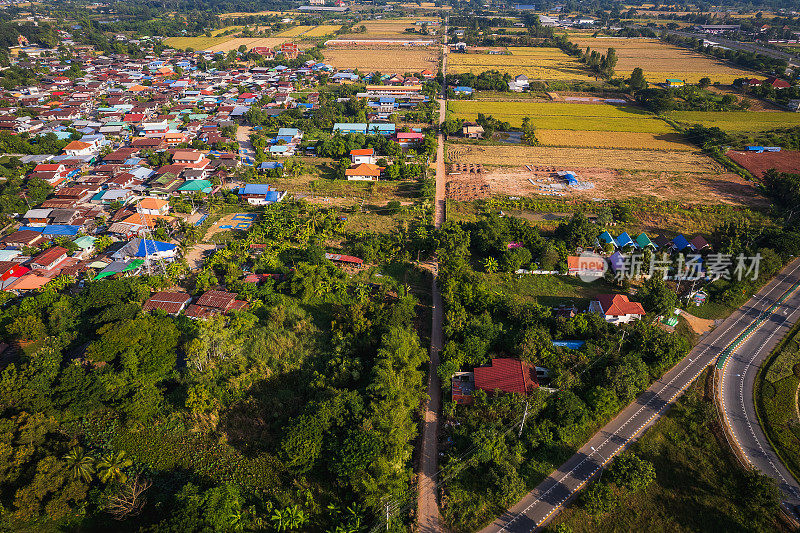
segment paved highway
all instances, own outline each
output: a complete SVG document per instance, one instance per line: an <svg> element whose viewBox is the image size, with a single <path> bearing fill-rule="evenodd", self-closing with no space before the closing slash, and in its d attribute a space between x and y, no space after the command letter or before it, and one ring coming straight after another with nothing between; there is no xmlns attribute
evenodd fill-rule
<svg viewBox="0 0 800 533"><path fill-rule="evenodd" d="M776 312L767 316L765 324L739 345L725 360L718 393L722 402L723 418L735 446L739 448L740 455L754 467L776 480L783 494L783 505L790 515L799 518L796 508L800 503L800 486L779 459L766 438L755 413L754 394L754 384L760 366L800 317L800 290L796 290ZM796 260L797 273L791 272L781 282L777 291L763 302L766 306L773 297L780 297L779 291L793 290L792 284L800 280L800 266Z"/></svg>
<svg viewBox="0 0 800 533"><path fill-rule="evenodd" d="M480 533L528 533L546 524L558 511L569 500L615 456L622 451L657 420L686 388L710 365L715 363L720 353L746 329L792 285L800 279L800 259L793 262L744 305L698 343L687 356L666 373L615 418L598 432L574 455L517 504L484 529ZM800 305L800 290L777 309L777 315L792 314ZM762 330L769 336L774 330L785 327L780 320L767 320L756 329L758 336Z"/></svg>
<svg viewBox="0 0 800 533"><path fill-rule="evenodd" d="M800 56L763 46L756 43L735 41L717 35L699 34L690 32L673 30L668 30L667 33L675 34L680 36L701 39L705 39L717 43L721 46L736 50L759 53L766 56L786 60L791 65L795 66L800 65Z"/></svg>

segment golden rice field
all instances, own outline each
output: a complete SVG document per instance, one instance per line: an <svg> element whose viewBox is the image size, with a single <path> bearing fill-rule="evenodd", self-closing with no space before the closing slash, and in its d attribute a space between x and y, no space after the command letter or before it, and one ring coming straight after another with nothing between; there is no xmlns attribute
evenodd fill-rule
<svg viewBox="0 0 800 533"><path fill-rule="evenodd" d="M384 73L393 72L406 72L411 71L418 72L427 69L436 70L438 66L438 49L431 47L422 47L406 48L402 47L384 48L361 46L351 47L345 46L327 47L323 52L324 62L336 68L356 68L362 71L379 71Z"/></svg>
<svg viewBox="0 0 800 533"><path fill-rule="evenodd" d="M532 80L562 80L589 79L583 64L556 48L507 48L513 55L467 54L448 54L448 71L454 73L470 73L477 74L492 69L515 76L522 73Z"/></svg>
<svg viewBox="0 0 800 533"><path fill-rule="evenodd" d="M709 77L714 81L728 84L737 78L752 76L753 72L734 67L727 63L694 52L690 50L662 43L655 39L630 38L599 38L573 37L569 39L583 49L587 47L605 54L608 48L615 48L619 60L615 69L617 75L629 75L637 66L642 68L648 81L659 82L672 78L682 79L688 83L696 83L703 77Z"/></svg>
<svg viewBox="0 0 800 533"><path fill-rule="evenodd" d="M315 27L313 26L299 25L301 26L294 26L274 35L277 37L296 37L304 34Z"/></svg>
<svg viewBox="0 0 800 533"><path fill-rule="evenodd" d="M262 38L256 37L252 38L234 38L204 49L213 52L227 52L231 50L237 50L242 44L249 50L255 47L268 47L273 48L280 45L288 40L287 38L273 37Z"/></svg>
<svg viewBox="0 0 800 533"><path fill-rule="evenodd" d="M478 113L490 115L499 120L507 121L514 127L519 127L524 117L531 117L533 123L537 128L554 130L635 132L657 134L674 133L673 129L665 122L635 107L622 105L590 104L539 102L494 102L463 100L448 102L448 110L454 118L474 120Z"/></svg>
<svg viewBox="0 0 800 533"><path fill-rule="evenodd" d="M695 147L686 142L680 134L674 133L655 134L651 133L608 131L584 131L537 129L536 135L541 145L546 146L596 148L616 148L654 150L689 151L696 151Z"/></svg>
<svg viewBox="0 0 800 533"><path fill-rule="evenodd" d="M686 125L701 124L707 127L717 127L727 132L746 132L759 131L800 126L800 113L788 112L712 112L690 111L674 111L666 114L667 118Z"/></svg>
<svg viewBox="0 0 800 533"><path fill-rule="evenodd" d="M581 168L602 168L622 170L638 170L674 172L719 172L720 168L712 159L698 152L638 150L632 149L537 147L515 145L489 146L454 144L448 144L447 149L448 162L479 163L485 165L506 166L538 165Z"/></svg>
<svg viewBox="0 0 800 533"><path fill-rule="evenodd" d="M363 25L367 31L364 33L352 33L343 35L342 38L362 39L403 38L423 38L418 34L403 33L405 29L415 27L414 23L419 20L433 20L435 19L421 18L412 18L363 21L355 25L356 28Z"/></svg>
<svg viewBox="0 0 800 533"><path fill-rule="evenodd" d="M164 44L169 47L180 49L206 50L213 46L221 44L231 39L231 36L217 37L211 37L199 36L197 37L171 37L164 40Z"/></svg>
<svg viewBox="0 0 800 533"><path fill-rule="evenodd" d="M303 34L303 37L319 37L331 34L340 29L342 27L339 25L319 25Z"/></svg>

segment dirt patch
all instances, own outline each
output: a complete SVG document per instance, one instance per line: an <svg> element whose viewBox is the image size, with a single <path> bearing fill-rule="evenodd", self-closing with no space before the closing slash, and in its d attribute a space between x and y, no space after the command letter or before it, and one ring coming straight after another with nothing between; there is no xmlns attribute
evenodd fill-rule
<svg viewBox="0 0 800 533"><path fill-rule="evenodd" d="M726 155L732 159L732 160L746 169L755 176L760 177L768 170L773 168L781 172L796 173L800 172L800 151L781 150L780 152L767 152L759 153L748 151L729 151Z"/></svg>
<svg viewBox="0 0 800 533"><path fill-rule="evenodd" d="M323 51L324 62L338 68L356 68L363 71L372 71L376 70L385 71L389 68L399 72L412 71L419 71L427 69L436 70L438 66L438 49L434 47L407 47L369 46L365 45L352 47L344 46L330 46Z"/></svg>
<svg viewBox="0 0 800 533"><path fill-rule="evenodd" d="M687 312L682 310L681 315L686 321L694 332L699 335L706 333L714 327L715 321L713 320L699 318L692 315Z"/></svg>
<svg viewBox="0 0 800 533"><path fill-rule="evenodd" d="M732 173L634 172L597 167L552 166L529 166L532 170L525 167L499 167L488 170L482 177L492 194L515 196L560 196L566 198L595 199L593 198L618 199L642 197L655 197L661 200L676 201L687 205L696 204L722 203L737 205L751 205L763 202L751 183ZM565 186L565 181L556 172L572 170L580 182L593 182L594 188L583 190Z"/></svg>

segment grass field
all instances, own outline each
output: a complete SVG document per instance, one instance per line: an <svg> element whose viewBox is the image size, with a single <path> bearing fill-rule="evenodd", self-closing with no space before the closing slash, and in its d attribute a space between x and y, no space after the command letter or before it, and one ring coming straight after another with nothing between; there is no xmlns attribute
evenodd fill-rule
<svg viewBox="0 0 800 533"><path fill-rule="evenodd" d="M427 68L435 71L438 64L438 51L433 48L423 48L419 47L409 48L402 47L386 48L334 46L326 48L323 52L324 62L337 68L357 68L363 71L399 72L414 71L420 71Z"/></svg>
<svg viewBox="0 0 800 533"><path fill-rule="evenodd" d="M797 414L797 395L800 382L794 368L800 361L800 330L796 326L790 337L780 345L778 349L762 367L759 372L755 389L757 411L763 429L782 461L796 477L800 476L800 421Z"/></svg>
<svg viewBox="0 0 800 533"><path fill-rule="evenodd" d="M630 448L637 456L652 463L656 472L656 480L646 488L634 493L616 494L619 499L612 510L599 516L591 516L580 503L570 503L554 520L551 529L561 524L574 533L647 531L654 532L686 533L701 531L788 531L777 521L777 514L764 516L766 524L753 524L754 507L748 496L744 471L733 456L727 444L720 444L720 430L712 400L703 394L708 375L707 371L697 380L668 412Z"/></svg>
<svg viewBox="0 0 800 533"><path fill-rule="evenodd" d="M448 110L454 117L474 120L478 113L488 114L499 120L508 121L512 126L519 127L524 117L530 117L537 128L554 130L599 131L623 131L647 133L674 133L673 129L665 122L633 106L621 106L601 104L584 104L537 102L492 102L463 100L448 102Z"/></svg>
<svg viewBox="0 0 800 533"><path fill-rule="evenodd" d="M585 168L603 168L623 170L639 170L673 172L703 172L714 173L719 172L719 167L705 155L680 151L659 151L624 149L610 149L535 147L515 145L487 146L456 144L449 144L447 148L447 157L449 162L480 163L484 165L514 166L537 165Z"/></svg>
<svg viewBox="0 0 800 533"><path fill-rule="evenodd" d="M584 66L575 59L563 53L559 48L529 48L508 48L512 55L466 54L448 54L448 71L456 74L469 72L475 74L494 69L504 73L506 72L514 76L524 73L529 79L545 81L556 80L588 80L589 78Z"/></svg>
<svg viewBox="0 0 800 533"><path fill-rule="evenodd" d="M644 70L645 76L650 82L662 82L667 79L675 78L684 80L689 83L696 83L701 78L707 76L714 82L731 83L734 79L753 75L755 73L734 67L723 61L716 60L689 50L663 43L653 39L596 38L574 37L569 39L584 50L587 46L604 54L610 46L615 49L619 60L615 70L617 75L629 75L635 67L640 67Z"/></svg>
<svg viewBox="0 0 800 533"><path fill-rule="evenodd" d="M691 111L674 111L665 115L670 119L687 125L700 124L709 127L718 127L727 132L752 132L791 127L800 125L800 113L786 112L713 112Z"/></svg>

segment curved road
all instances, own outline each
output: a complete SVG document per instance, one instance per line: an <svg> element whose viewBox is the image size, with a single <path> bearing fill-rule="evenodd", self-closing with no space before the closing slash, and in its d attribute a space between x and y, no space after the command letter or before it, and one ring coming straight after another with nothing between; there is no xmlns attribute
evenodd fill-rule
<svg viewBox="0 0 800 533"><path fill-rule="evenodd" d="M800 505L800 486L778 457L766 438L755 413L754 392L755 379L759 368L782 338L789 332L800 316L800 290L796 290L783 305L766 318L766 323L738 346L725 361L718 394L722 404L723 420L739 453L749 464L777 481L783 495L783 506L789 515L799 518L796 506ZM780 284L781 289L790 291L800 275L799 259L793 263L797 269L797 273L791 272ZM770 304L773 296L781 297L777 292L770 295L770 299L765 300L764 305Z"/></svg>
<svg viewBox="0 0 800 533"><path fill-rule="evenodd" d="M656 422L680 395L707 367L715 362L721 353L792 285L800 280L800 259L796 259L745 304L701 340L687 356L655 382L613 420L601 429L575 454L518 503L484 529L480 533L498 533L503 532L528 533L544 525L615 456L636 440L640 434ZM757 329L753 337L764 334L777 339L786 326L782 319L765 321ZM777 311L776 316L796 316L795 312L800 305L800 291L796 291Z"/></svg>

